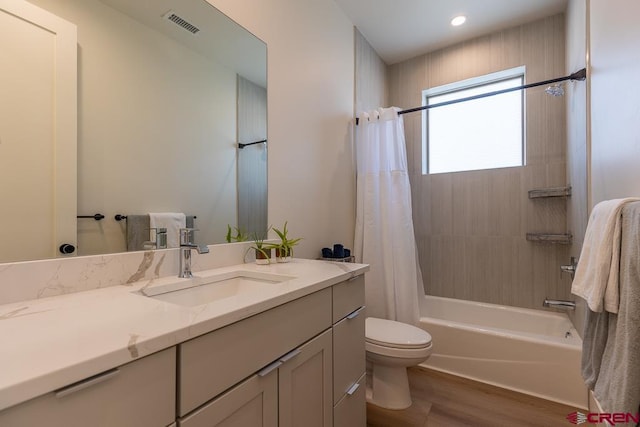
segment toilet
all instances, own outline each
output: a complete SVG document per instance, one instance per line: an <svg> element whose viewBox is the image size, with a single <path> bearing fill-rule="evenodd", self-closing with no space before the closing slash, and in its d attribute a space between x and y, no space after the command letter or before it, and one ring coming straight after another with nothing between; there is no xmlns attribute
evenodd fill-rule
<svg viewBox="0 0 640 427"><path fill-rule="evenodd" d="M370 317L365 322L367 373L367 402L388 409L405 409L412 405L407 373L407 367L418 365L428 359L432 351L431 336L425 331L417 327L400 322Z"/></svg>

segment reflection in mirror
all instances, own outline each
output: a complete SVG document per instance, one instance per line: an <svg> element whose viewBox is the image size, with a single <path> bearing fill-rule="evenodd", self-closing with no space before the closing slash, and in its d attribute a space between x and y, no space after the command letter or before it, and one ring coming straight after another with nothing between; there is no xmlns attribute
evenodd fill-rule
<svg viewBox="0 0 640 427"><path fill-rule="evenodd" d="M240 227L249 233L266 231L266 142L239 150L237 144L266 139L266 45L225 16L204 0L28 0L34 5L77 26L77 119L77 216L102 214L106 217L98 222L92 218L77 219L77 236L56 241L55 212L48 213L45 222L53 239L44 255L33 249L42 245L41 230L27 237L28 245L19 254L14 250L0 250L1 262L60 257L59 247L63 242L77 247L75 255L111 253L135 249L127 239L127 220L115 221L115 214L146 218L149 212L172 212L194 217L195 239L199 244L224 243L228 224ZM32 218L0 218L0 227L24 230L33 229ZM22 30L5 25L0 20L0 37L3 48L17 43L15 33ZM34 158L33 167L37 169L39 163L52 164L53 153L33 146L28 153ZM12 238L0 228L1 244L9 247ZM1 176L3 181L18 181L14 186L19 193L22 178ZM145 221L138 230L145 238L151 233ZM33 204L33 196L19 203ZM49 171L46 177L51 181L56 172ZM0 134L0 142L5 143L7 137ZM26 118L20 126L30 127ZM21 44L14 51L29 45Z"/></svg>

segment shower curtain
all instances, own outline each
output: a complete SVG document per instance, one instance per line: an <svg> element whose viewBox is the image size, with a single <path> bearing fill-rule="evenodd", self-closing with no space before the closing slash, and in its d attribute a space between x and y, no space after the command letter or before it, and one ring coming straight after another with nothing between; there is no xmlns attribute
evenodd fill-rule
<svg viewBox="0 0 640 427"><path fill-rule="evenodd" d="M411 193L408 172L403 120L397 113L399 108L383 108L359 115L359 123L356 129L357 207L354 252L357 262L370 264L370 270L365 277L367 316L393 320L416 325L419 319L418 296L424 296L422 280L417 254L412 218Z"/></svg>

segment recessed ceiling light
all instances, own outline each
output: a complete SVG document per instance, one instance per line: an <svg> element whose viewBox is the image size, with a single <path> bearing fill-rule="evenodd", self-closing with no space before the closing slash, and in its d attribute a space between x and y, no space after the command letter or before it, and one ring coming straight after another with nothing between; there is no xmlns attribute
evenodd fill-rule
<svg viewBox="0 0 640 427"><path fill-rule="evenodd" d="M451 21L451 25L454 26L459 26L465 23L466 21L466 16L462 15L454 17Z"/></svg>

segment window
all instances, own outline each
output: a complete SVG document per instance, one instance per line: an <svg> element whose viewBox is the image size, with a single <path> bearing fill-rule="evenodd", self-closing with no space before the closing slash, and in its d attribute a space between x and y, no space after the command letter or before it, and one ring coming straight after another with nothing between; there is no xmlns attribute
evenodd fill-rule
<svg viewBox="0 0 640 427"><path fill-rule="evenodd" d="M425 123L423 135L423 173L439 173L519 166L524 165L524 91L520 90L425 110L424 117ZM513 69L487 75L423 91L423 105L433 105L449 101L524 85L524 66Z"/></svg>

